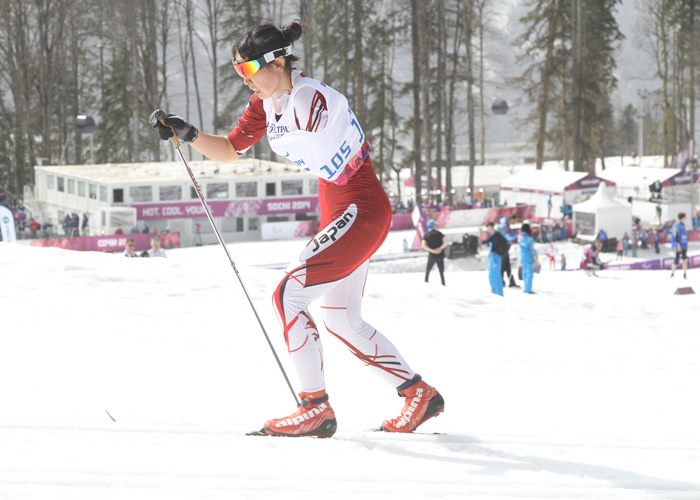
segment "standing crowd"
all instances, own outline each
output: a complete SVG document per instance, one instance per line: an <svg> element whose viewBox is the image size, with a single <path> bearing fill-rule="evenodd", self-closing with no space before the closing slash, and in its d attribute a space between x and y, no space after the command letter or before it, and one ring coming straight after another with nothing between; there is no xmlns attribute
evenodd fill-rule
<svg viewBox="0 0 700 500"><path fill-rule="evenodd" d="M505 287L520 288L511 271L510 247L516 243L519 251L519 261L518 276L523 282L523 292L533 295L533 276L541 271L541 266L535 246L535 238L531 224L526 220L521 224L519 232L513 229L517 222L516 216L512 215L510 219L502 217L498 224L489 221L483 229L479 242L488 248L488 277L491 293L503 296ZM609 239L607 233L601 229L593 242L584 249L579 268L589 276L598 276L598 272L606 268L609 263L602 260L602 251L616 251L616 260L621 259L631 251L632 256L637 257L637 248L646 249L653 245L655 253L659 254L661 241L669 242L675 257L671 266L671 277L674 277L679 267L683 269L683 278L687 279L688 259L688 235L685 224L687 214L680 212L676 221L668 225L668 230L634 231L631 238L627 233L616 243L614 239ZM437 224L433 219L427 222L428 231L423 238L422 248L429 252L425 276L426 283L432 268L437 264L442 284L445 285L444 268L444 249L451 243L447 237L437 229ZM550 269L557 269L557 256L560 261L560 270L566 270L567 263L565 254L559 251L551 242L544 255L548 258ZM696 211L693 218L693 229L697 230L700 223L700 211ZM663 232L667 233L666 239L662 239Z"/></svg>

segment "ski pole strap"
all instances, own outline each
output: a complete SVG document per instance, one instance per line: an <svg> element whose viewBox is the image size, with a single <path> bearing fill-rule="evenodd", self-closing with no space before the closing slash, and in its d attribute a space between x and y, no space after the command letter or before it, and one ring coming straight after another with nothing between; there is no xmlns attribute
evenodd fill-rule
<svg viewBox="0 0 700 500"><path fill-rule="evenodd" d="M159 121L165 126L169 127L173 133L173 135L170 139L172 143L174 148L178 148L180 147L180 143L176 133L173 127L165 124L164 119L160 119Z"/></svg>
<svg viewBox="0 0 700 500"><path fill-rule="evenodd" d="M408 380L400 385L396 388L398 392L400 392L409 388L416 384L422 380L422 377L418 374L416 374L412 379Z"/></svg>
<svg viewBox="0 0 700 500"><path fill-rule="evenodd" d="M318 398L310 398L306 399L306 398L301 400L301 405L305 407L308 407L317 405L328 401L329 399L328 393Z"/></svg>

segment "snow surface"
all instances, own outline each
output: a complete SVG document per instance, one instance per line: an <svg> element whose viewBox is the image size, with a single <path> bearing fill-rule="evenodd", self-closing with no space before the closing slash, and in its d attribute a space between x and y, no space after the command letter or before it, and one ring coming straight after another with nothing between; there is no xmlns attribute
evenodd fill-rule
<svg viewBox="0 0 700 500"><path fill-rule="evenodd" d="M223 250L217 246L171 250L168 259L127 259L119 255L0 244L0 500L93 499L427 499L700 499L700 332L700 271L691 270L687 281L666 271L604 271L599 278L545 268L534 280L535 296L506 287L504 298L489 294L484 255L447 261L447 287L440 287L436 269L429 284L423 283L425 256L373 261L366 289L365 318L390 337L415 370L444 394L446 411L420 428L425 434L395 435L365 431L398 414L403 400L323 331L327 385L340 427L334 439L246 437L243 433L260 427L266 419L287 415L295 409L293 399ZM269 299L283 271L259 266L283 262L304 246L301 240L228 245L238 269L291 380L297 386ZM399 253L406 233L393 233L380 254ZM571 243L558 244L571 266L577 264L581 248ZM674 295L676 288L690 286L698 294Z"/></svg>

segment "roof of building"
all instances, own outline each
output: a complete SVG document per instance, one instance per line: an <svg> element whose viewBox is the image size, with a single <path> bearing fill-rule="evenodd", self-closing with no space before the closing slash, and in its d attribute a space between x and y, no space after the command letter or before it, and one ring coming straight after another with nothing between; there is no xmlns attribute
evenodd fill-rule
<svg viewBox="0 0 700 500"><path fill-rule="evenodd" d="M138 183L159 181L190 180L187 171L181 162L171 162L115 163L106 164L86 165L35 166L35 170L61 175L69 176L95 182L110 183L116 182L127 183ZM243 177L257 177L265 175L298 175L305 171L292 163L283 163L252 159L240 159L234 162L227 163L211 161L187 161L194 175L198 181L208 179L227 179Z"/></svg>
<svg viewBox="0 0 700 500"><path fill-rule="evenodd" d="M619 186L641 186L646 187L656 181L663 182L681 172L679 169L646 167L625 166L621 167L612 167L601 170L598 174L599 177L615 182Z"/></svg>
<svg viewBox="0 0 700 500"><path fill-rule="evenodd" d="M549 169L547 170L530 170L517 173L509 177L502 182L501 187L515 187L525 189L533 189L545 191L560 191L573 184L590 175L588 172L579 172L565 171L557 169Z"/></svg>

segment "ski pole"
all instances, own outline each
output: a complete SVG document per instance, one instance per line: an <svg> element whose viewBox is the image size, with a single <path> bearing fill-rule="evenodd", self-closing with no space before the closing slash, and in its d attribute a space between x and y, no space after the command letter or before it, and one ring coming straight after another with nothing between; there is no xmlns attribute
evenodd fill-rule
<svg viewBox="0 0 700 500"><path fill-rule="evenodd" d="M258 313L235 264L225 243L221 234L216 225L210 210L206 202L196 179L190 167L181 150L180 142L174 129L170 127L173 132L171 139L172 144L188 173L200 201L218 240L223 248L257 320L275 359L289 388L293 395L297 407L299 407L300 403L269 337ZM166 126L163 118L158 117L159 121Z"/></svg>

